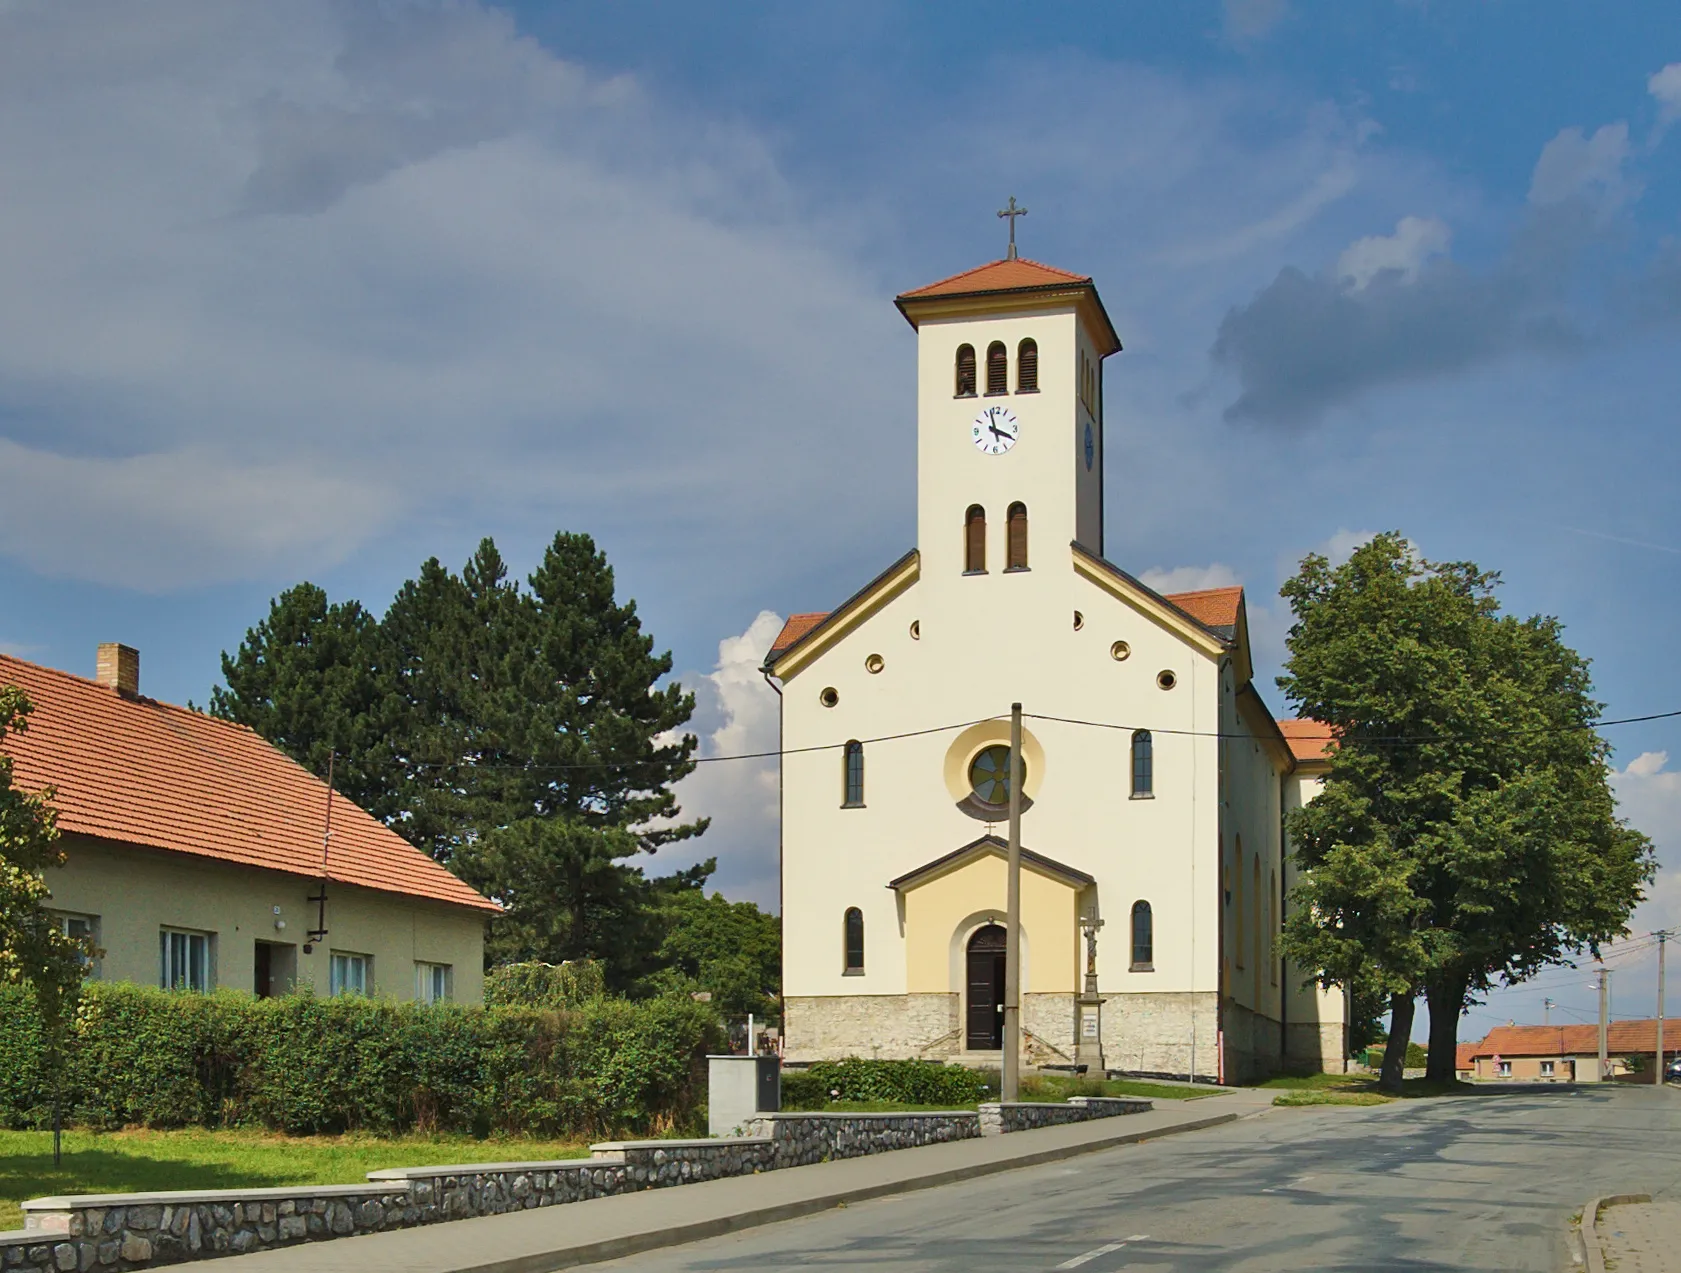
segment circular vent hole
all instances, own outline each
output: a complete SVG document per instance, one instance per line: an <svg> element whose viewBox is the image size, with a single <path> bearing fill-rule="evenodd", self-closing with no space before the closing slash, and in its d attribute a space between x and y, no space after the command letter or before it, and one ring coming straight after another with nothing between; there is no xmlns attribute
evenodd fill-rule
<svg viewBox="0 0 1681 1273"><path fill-rule="evenodd" d="M1115 641L1110 648L1111 657L1117 661L1125 661L1130 655L1130 645L1124 641Z"/></svg>
<svg viewBox="0 0 1681 1273"><path fill-rule="evenodd" d="M1080 611L1076 610L1073 614L1073 630L1078 631L1084 627L1084 616Z"/></svg>
<svg viewBox="0 0 1681 1273"><path fill-rule="evenodd" d="M838 691L833 687L827 687L821 691L819 698L822 705L827 708L833 708L838 704L839 698Z"/></svg>
<svg viewBox="0 0 1681 1273"><path fill-rule="evenodd" d="M920 621L914 621L910 624L909 633L913 640L920 640Z"/></svg>
<svg viewBox="0 0 1681 1273"><path fill-rule="evenodd" d="M1156 679L1159 687L1164 690L1170 690L1174 688L1177 682L1176 674L1170 670L1163 670L1158 675Z"/></svg>
<svg viewBox="0 0 1681 1273"><path fill-rule="evenodd" d="M885 665L883 657L879 654L873 653L866 658L865 663L865 667L868 673L877 674L882 671Z"/></svg>

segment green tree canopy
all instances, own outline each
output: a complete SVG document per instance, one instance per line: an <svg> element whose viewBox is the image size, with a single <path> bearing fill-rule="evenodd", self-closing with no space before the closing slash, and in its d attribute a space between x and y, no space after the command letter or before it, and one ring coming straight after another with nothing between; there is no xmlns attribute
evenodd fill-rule
<svg viewBox="0 0 1681 1273"><path fill-rule="evenodd" d="M1427 993L1431 1009L1430 1075L1451 1079L1459 1015L1470 1000L1495 985L1516 982L1620 934L1653 869L1650 841L1618 821L1607 778L1608 747L1591 726L1599 714L1585 660L1565 644L1556 618L1501 616L1493 593L1499 578L1467 562L1426 562L1397 532L1376 536L1340 567L1312 554L1282 590L1295 616L1282 688L1301 714L1329 724L1338 741L1321 794L1290 817L1289 832L1305 874L1293 897L1285 944L1292 956L1342 986L1361 983L1388 996L1392 1019L1384 1081L1396 1082L1417 994Z"/></svg>
<svg viewBox="0 0 1681 1273"><path fill-rule="evenodd" d="M714 1005L729 1017L752 1013L763 1019L775 1019L779 1006L781 950L780 920L750 902L731 902L716 891L709 896L697 888L670 892L661 910L665 928L659 954L664 970L655 981L662 988L709 991Z"/></svg>
<svg viewBox="0 0 1681 1273"><path fill-rule="evenodd" d="M670 654L656 654L631 602L617 603L612 570L589 536L557 533L525 587L512 580L493 540L484 540L458 575L432 558L401 589L378 622L354 602L333 604L307 583L285 593L224 666L227 683L211 700L214 713L250 725L301 762L324 775L327 752L337 750L347 778L345 790L409 840L508 908L492 925L489 961L601 959L611 984L623 988L654 969L661 934L657 904L672 890L699 886L710 864L650 881L636 859L705 831L705 821L683 822L671 785L693 769L694 736L678 733L693 711L693 697L676 684L660 684L671 670Z"/></svg>

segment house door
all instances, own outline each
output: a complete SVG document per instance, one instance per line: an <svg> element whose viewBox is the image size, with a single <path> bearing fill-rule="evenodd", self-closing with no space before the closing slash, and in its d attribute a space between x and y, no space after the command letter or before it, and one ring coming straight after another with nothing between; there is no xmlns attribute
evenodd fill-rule
<svg viewBox="0 0 1681 1273"><path fill-rule="evenodd" d="M978 929L970 939L967 949L967 995L966 1050L998 1050L1002 1048L1006 929L994 923Z"/></svg>
<svg viewBox="0 0 1681 1273"><path fill-rule="evenodd" d="M272 983L272 946L268 943L258 941L255 945L255 955L253 985L254 997L261 998L269 997L273 994Z"/></svg>

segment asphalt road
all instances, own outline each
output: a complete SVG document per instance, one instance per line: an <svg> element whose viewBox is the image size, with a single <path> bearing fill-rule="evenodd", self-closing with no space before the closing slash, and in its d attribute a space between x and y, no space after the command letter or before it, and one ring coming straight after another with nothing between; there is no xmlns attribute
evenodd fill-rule
<svg viewBox="0 0 1681 1273"><path fill-rule="evenodd" d="M1360 1108L1273 1109L1225 1126L847 1208L593 1267L644 1273L788 1269L891 1270L897 1273L1013 1273L1077 1269L1084 1273L1142 1270L1514 1270L1555 1272L1570 1263L1565 1240L1571 1217L1590 1194L1629 1191L1665 1194L1681 1182L1681 1090L1588 1087L1512 1090Z"/></svg>

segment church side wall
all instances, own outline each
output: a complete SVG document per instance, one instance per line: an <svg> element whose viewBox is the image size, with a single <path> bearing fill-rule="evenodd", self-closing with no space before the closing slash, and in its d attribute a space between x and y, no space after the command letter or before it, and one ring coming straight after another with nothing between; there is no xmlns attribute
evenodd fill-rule
<svg viewBox="0 0 1681 1273"><path fill-rule="evenodd" d="M1303 983L1310 972L1286 961L1283 976L1288 1000L1286 1006L1286 1063L1292 1068L1342 1072L1347 1069L1348 1041L1345 998L1341 988L1324 989L1314 982ZM1315 797L1324 780L1316 773L1299 770L1283 782L1283 801L1286 812L1303 806ZM1298 884L1299 873L1293 854L1287 854L1285 865L1286 894Z"/></svg>

